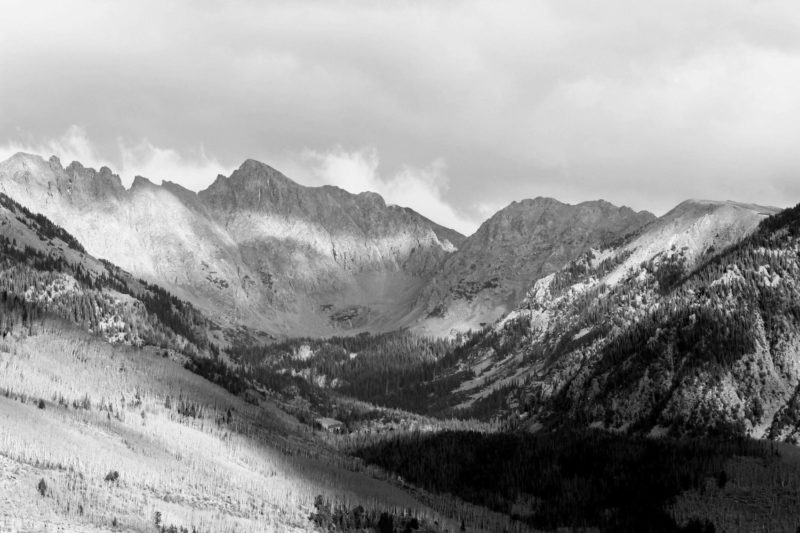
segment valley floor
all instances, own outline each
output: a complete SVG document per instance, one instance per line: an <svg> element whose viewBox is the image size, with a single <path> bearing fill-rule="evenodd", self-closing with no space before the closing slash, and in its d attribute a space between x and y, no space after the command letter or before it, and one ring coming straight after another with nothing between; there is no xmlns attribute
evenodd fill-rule
<svg viewBox="0 0 800 533"><path fill-rule="evenodd" d="M310 429L266 403L251 405L191 373L157 351L113 346L58 324L46 324L32 335L9 336L0 343L0 531L153 531L156 523L199 532L311 531L309 518L317 494L355 505L414 509L418 514L447 522L398 486L374 478L314 439Z"/></svg>
<svg viewBox="0 0 800 533"><path fill-rule="evenodd" d="M685 523L692 517L701 516L715 524L716 531L735 532L779 532L794 533L800 529L800 448L790 444L776 444L776 450L781 456L773 460L766 460L747 457L735 457L728 461L725 467L725 484L720 488L718 481L709 479L701 489L687 492L677 498L672 510L678 522Z"/></svg>

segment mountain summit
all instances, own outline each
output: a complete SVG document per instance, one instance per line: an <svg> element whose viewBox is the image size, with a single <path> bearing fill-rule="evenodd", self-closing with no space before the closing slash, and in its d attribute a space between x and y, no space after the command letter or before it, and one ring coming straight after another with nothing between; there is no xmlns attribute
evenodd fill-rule
<svg viewBox="0 0 800 533"><path fill-rule="evenodd" d="M539 197L511 203L482 224L477 231L463 242L458 251L448 257L422 296L427 312L427 319L422 328L436 334L457 330L475 329L486 323L491 323L516 306L523 297L529 284L539 278L558 270L590 249L600 249L625 236L637 231L656 218L647 211L636 212L627 207L617 207L603 200L570 205L551 198Z"/></svg>
<svg viewBox="0 0 800 533"><path fill-rule="evenodd" d="M490 324L519 306L536 282L590 253L594 267L611 257L623 266L608 275L608 284L618 283L630 269L666 250L679 250L687 265L745 237L773 209L731 202L688 200L660 218L600 200L572 205L541 197L512 203L488 219L469 238L437 224L410 209L387 204L379 194L367 192L356 195L334 186L309 187L299 184L272 167L250 158L229 176L220 176L206 189L197 193L165 180L160 186L138 175L128 190L108 167L95 170L74 162L64 168L58 159L18 153L0 165L0 190L32 211L42 213L78 239L90 254L107 259L139 277L159 285L193 304L222 326L243 326L278 336L316 336L388 331L406 327L427 335L445 336Z"/></svg>
<svg viewBox="0 0 800 533"><path fill-rule="evenodd" d="M228 177L221 176L207 189L196 194L170 181L158 186L140 176L127 191L108 167L95 171L76 162L64 168L56 157L48 162L36 155L18 154L0 164L0 190L32 210L44 214L76 236L93 255L106 258L138 276L160 284L192 302L225 325L241 324L277 335L322 335L345 331L396 329L415 318L414 297L436 270L442 259L457 248L464 236L440 226L409 209L387 204L375 193L352 194L336 187L304 187L267 165L248 159Z"/></svg>

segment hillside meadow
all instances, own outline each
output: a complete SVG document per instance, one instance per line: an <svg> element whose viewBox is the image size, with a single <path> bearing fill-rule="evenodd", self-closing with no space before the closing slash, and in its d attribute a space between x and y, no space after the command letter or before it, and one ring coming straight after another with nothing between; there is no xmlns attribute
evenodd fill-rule
<svg viewBox="0 0 800 533"><path fill-rule="evenodd" d="M312 431L265 401L251 405L186 370L160 350L111 345L55 320L46 320L32 331L15 331L0 342L0 531L24 531L153 531L155 524L205 532L307 531L313 527L308 519L317 495L352 505L360 504L370 508L407 509L447 527L457 527L457 522L440 516L398 485L382 480L320 442Z"/></svg>

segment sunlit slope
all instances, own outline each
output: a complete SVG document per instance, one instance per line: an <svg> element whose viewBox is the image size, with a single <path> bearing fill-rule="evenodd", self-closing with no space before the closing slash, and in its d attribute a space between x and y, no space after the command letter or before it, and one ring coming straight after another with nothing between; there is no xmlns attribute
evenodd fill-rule
<svg viewBox="0 0 800 533"><path fill-rule="evenodd" d="M157 511L163 524L201 531L305 531L310 527L307 518L317 493L360 503L426 509L404 492L367 475L342 469L345 460L317 445L291 418L263 402L261 406L250 405L193 374L155 350L113 346L54 320L36 327L33 336L18 333L7 336L0 349L0 529L37 530L59 526L71 531L107 530L115 524L123 531L152 531Z"/></svg>

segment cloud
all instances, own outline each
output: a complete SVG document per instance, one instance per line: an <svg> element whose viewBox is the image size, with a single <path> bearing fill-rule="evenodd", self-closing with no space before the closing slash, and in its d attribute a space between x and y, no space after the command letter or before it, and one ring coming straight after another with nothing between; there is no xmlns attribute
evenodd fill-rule
<svg viewBox="0 0 800 533"><path fill-rule="evenodd" d="M134 144L126 143L123 139L118 139L111 153L105 153L89 137L85 129L73 124L59 137L52 139L35 139L30 135L23 135L16 139L11 139L0 146L0 160L4 160L18 152L32 153L47 158L54 154L66 165L73 161L78 161L83 165L96 168L107 166L120 175L124 184L129 185L138 174L159 183L163 180L173 181L191 189L198 190L200 184L210 184L218 173L229 174L233 168L227 168L214 158L207 155L201 145L192 154L184 155L173 149L154 146L150 141L144 138Z"/></svg>
<svg viewBox="0 0 800 533"><path fill-rule="evenodd" d="M374 148L347 151L339 146L325 151L304 150L273 158L268 161L291 177L305 185L335 185L354 193L370 191L379 193L390 203L414 209L436 222L468 234L476 230L479 220L460 214L445 198L449 188L449 181L444 160L438 159L421 168L404 165L395 173L388 175L381 174L379 152ZM47 158L51 155L57 155L65 165L74 160L95 168L107 166L120 175L124 184L129 185L137 174L146 177L157 183L166 180L178 183L192 190L200 190L212 182L219 173L229 175L236 166L225 167L217 159L206 154L202 146L188 154L183 154L174 149L155 146L147 138L133 144L118 139L111 154L104 153L81 126L72 125L62 135L53 139L37 140L28 135L26 140L10 140L0 146L0 162L18 152L32 153Z"/></svg>
<svg viewBox="0 0 800 533"><path fill-rule="evenodd" d="M233 171L232 167L225 167L216 159L207 155L203 147L199 146L194 154L187 156L183 155L174 149L157 147L145 139L132 147L120 142L119 146L122 172L128 175L140 175L153 179L157 183L163 180L173 181L193 190L199 190L210 184L218 174L228 175Z"/></svg>
<svg viewBox="0 0 800 533"><path fill-rule="evenodd" d="M75 160L84 164L98 168L102 166L112 166L110 162L98 154L95 146L89 139L84 129L74 125L68 128L61 136L51 139L34 139L32 135L19 134L16 138L6 140L5 144L0 145L0 160L5 160L16 153L23 152L38 155L47 158L52 155L59 157L65 164Z"/></svg>
<svg viewBox="0 0 800 533"><path fill-rule="evenodd" d="M334 146L373 147L380 155L379 178L388 183L407 166L420 174L439 158L446 162L447 185L431 186L459 216L478 217L478 205L504 205L521 198L546 195L573 202L597 198L662 212L686 197L721 196L783 205L800 201L800 150L800 107L794 94L800 83L800 4L791 0L672 0L666 1L491 0L379 2L364 0L233 1L229 2L99 2L92 0L27 2L10 0L0 21L0 138L18 138L21 130L39 139L59 138L71 124L81 124L91 133L96 151L121 164L119 138L133 150L143 141L172 153L151 156L148 148L135 157L150 174L165 174L155 166L158 161L175 173L187 166L186 181L215 164L227 170L249 157L307 174L291 157L306 148L324 154Z"/></svg>
<svg viewBox="0 0 800 533"><path fill-rule="evenodd" d="M337 147L325 152L306 150L300 154L301 161L309 167L314 181L320 184L336 185L352 193L370 191L380 193L388 203L412 208L433 221L468 235L474 232L480 221L460 213L445 199L449 186L449 181L444 160L438 159L421 168L405 165L392 175L381 174L379 154L375 148L363 148L359 150L349 151Z"/></svg>

